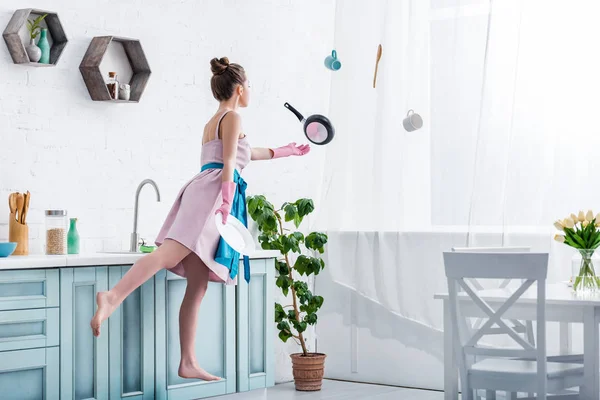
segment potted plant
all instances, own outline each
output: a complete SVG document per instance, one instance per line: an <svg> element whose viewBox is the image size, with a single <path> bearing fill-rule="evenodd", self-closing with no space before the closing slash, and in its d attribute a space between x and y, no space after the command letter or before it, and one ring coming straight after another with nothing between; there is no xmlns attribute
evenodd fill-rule
<svg viewBox="0 0 600 400"><path fill-rule="evenodd" d="M594 292L600 289L600 277L596 274L594 265L597 261L594 256L596 250L600 245L600 213L595 216L590 209L585 215L581 210L578 215L572 214L562 220L557 220L553 225L563 233L556 234L554 238L558 241L576 249L579 252L572 258L572 274L570 282L574 291Z"/></svg>
<svg viewBox="0 0 600 400"><path fill-rule="evenodd" d="M292 337L301 347L303 352L291 354L294 378L296 390L305 391L316 391L321 389L324 369L325 354L309 352L307 348L304 334L309 325L315 325L317 321L317 312L323 304L323 297L313 295L305 281L298 279L296 275L305 276L316 275L325 267L325 263L318 255L322 254L328 238L324 233L315 232L305 235L298 231L294 231L284 228L291 221L297 230L306 215L310 214L314 209L313 201L309 199L300 199L292 203L285 202L278 210L262 195L248 197L248 213L257 224L260 232L258 239L263 249L280 251L282 257L276 261L277 278L276 284L287 298L290 291L292 304L284 306L278 303L275 304L275 322L279 331L279 337L284 343ZM295 255L295 262L291 259Z"/></svg>
<svg viewBox="0 0 600 400"><path fill-rule="evenodd" d="M26 51L31 62L37 62L41 59L42 55L42 50L36 45L35 40L38 35L42 29L40 24L48 14L44 14L39 16L33 20L27 20L27 26L29 33L30 42L28 46L26 46Z"/></svg>

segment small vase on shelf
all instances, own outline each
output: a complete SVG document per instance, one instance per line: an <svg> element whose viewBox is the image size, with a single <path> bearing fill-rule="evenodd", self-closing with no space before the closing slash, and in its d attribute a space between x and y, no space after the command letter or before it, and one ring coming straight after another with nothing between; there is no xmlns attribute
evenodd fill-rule
<svg viewBox="0 0 600 400"><path fill-rule="evenodd" d="M80 239L78 231L76 226L77 218L70 218L70 226L67 237L67 242L68 254L79 254L80 246Z"/></svg>
<svg viewBox="0 0 600 400"><path fill-rule="evenodd" d="M35 63L39 61L42 55L42 52L40 48L36 45L35 40L36 39L30 39L30 44L26 47L26 51L30 61L31 62Z"/></svg>
<svg viewBox="0 0 600 400"><path fill-rule="evenodd" d="M41 51L41 56L39 60L39 63L45 64L49 64L50 62L50 47L47 36L47 29L41 29L40 34L40 38L37 45Z"/></svg>

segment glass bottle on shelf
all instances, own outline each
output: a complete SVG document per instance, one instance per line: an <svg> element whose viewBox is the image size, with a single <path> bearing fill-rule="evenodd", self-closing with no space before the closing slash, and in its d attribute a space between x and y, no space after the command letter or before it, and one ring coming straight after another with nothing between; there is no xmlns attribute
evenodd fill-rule
<svg viewBox="0 0 600 400"><path fill-rule="evenodd" d="M77 228L76 224L77 222L77 218L70 218L70 227L67 236L67 246L68 254L79 254L80 244L80 237Z"/></svg>
<svg viewBox="0 0 600 400"><path fill-rule="evenodd" d="M116 72L109 72L109 79L107 85L108 90L111 98L114 100L118 99L119 85Z"/></svg>

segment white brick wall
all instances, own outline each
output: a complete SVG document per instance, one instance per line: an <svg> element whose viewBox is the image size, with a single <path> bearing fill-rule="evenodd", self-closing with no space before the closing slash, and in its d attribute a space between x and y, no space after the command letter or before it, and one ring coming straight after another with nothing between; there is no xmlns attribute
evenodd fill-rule
<svg viewBox="0 0 600 400"><path fill-rule="evenodd" d="M245 66L252 84L252 105L242 112L245 130L254 146L275 146L303 140L300 123L282 105L287 100L306 113L326 113L329 105L330 72L323 67L323 60L332 48L335 0L232 0L208 1L174 0L76 2L65 0L41 0L33 6L58 12L70 40L58 66L53 68L33 68L14 65L4 44L0 42L0 200L13 191L31 191L32 199L29 221L32 253L43 252L43 209L66 208L71 216L78 216L83 252L126 249L132 226L134 195L137 184L145 178L152 178L158 183L163 199L163 203L156 204L151 188L145 188L140 199L140 233L152 240L179 189L200 167L200 144L203 125L217 108L209 87L209 60L216 56L225 56ZM109 104L91 101L77 68L92 36L114 35L140 38L153 72L140 104ZM276 203L317 194L323 149L315 148L308 157L251 164L244 173L251 193L264 193ZM284 346L277 342L277 381L288 380L291 376L287 355L287 350L297 350L296 346ZM0 29L4 29L15 9L32 6L17 0L3 0L0 6ZM0 214L0 241L8 238L8 208Z"/></svg>

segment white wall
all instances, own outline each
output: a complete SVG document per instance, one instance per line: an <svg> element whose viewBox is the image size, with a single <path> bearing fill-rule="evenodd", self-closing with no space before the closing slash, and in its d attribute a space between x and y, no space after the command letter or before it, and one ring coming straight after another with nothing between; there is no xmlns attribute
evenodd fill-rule
<svg viewBox="0 0 600 400"><path fill-rule="evenodd" d="M151 188L145 189L141 197L139 232L152 241L180 187L199 170L202 127L217 108L209 87L211 57L227 56L245 67L252 84L252 105L242 112L245 130L254 146L275 146L303 140L300 123L282 106L286 100L306 113L326 113L329 105L330 72L323 67L323 58L332 50L335 0L242 1L102 0L95 3L60 0L40 0L33 6L58 12L70 40L59 64L53 68L35 68L13 65L5 45L0 46L0 198L6 199L10 192L29 190L32 194L29 219L31 253L43 252L43 209L66 208L71 216L78 217L83 252L125 249L132 227L134 195L137 184L145 178L153 178L160 186L163 202L156 205ZM140 104L109 104L91 101L78 69L92 36L115 35L140 39L153 72ZM308 157L250 165L244 173L251 193L264 193L276 204L306 196L315 198L320 175L322 149L314 148ZM298 350L292 344L286 346L277 341L277 381L292 379L287 352ZM0 28L4 29L15 9L30 6L18 0L4 0L0 6ZM0 214L0 241L8 238L8 209Z"/></svg>

